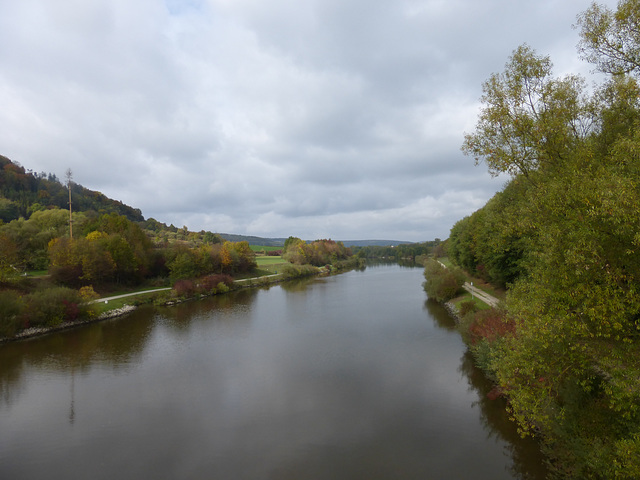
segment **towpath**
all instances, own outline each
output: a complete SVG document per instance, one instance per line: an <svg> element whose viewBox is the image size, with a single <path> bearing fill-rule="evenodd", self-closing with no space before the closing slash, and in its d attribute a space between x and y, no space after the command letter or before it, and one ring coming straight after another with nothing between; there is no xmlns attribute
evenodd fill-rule
<svg viewBox="0 0 640 480"><path fill-rule="evenodd" d="M499 299L481 290L476 287L471 285L468 281L464 283L463 288L476 297L488 305L493 307L497 305L500 301Z"/></svg>
<svg viewBox="0 0 640 480"><path fill-rule="evenodd" d="M151 293L168 290L171 290L171 287L165 287L163 288L159 288L150 290L134 292L130 293L113 296L109 297L105 297L91 301L90 303L108 302L109 301L127 297Z"/></svg>
<svg viewBox="0 0 640 480"><path fill-rule="evenodd" d="M150 290L142 291L135 292L97 299L88 303L103 303L114 300L127 297L132 296L147 294L158 292L162 291L171 290L171 287L164 287ZM277 277L281 274L273 274L260 277L256 277L244 279L237 280L233 283L242 284L248 282L265 278Z"/></svg>
<svg viewBox="0 0 640 480"><path fill-rule="evenodd" d="M497 305L500 301L499 299L475 287L469 282L465 282L463 288L474 296L475 296L488 305L493 307ZM445 264L438 260L438 261L444 268L448 268Z"/></svg>

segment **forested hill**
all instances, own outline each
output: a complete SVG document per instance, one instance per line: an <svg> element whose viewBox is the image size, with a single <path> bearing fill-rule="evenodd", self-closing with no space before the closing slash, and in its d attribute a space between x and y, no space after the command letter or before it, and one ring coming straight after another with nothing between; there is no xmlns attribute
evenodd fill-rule
<svg viewBox="0 0 640 480"><path fill-rule="evenodd" d="M55 174L47 173L32 173L17 163L4 156L0 155L0 220L6 223L21 217L27 218L35 211L56 207L67 210L69 198L67 186L62 184ZM73 210L79 212L94 211L100 214L113 213L124 216L133 221L143 221L144 218L140 210L129 206L119 201L111 199L99 192L90 190L78 184L71 182Z"/></svg>

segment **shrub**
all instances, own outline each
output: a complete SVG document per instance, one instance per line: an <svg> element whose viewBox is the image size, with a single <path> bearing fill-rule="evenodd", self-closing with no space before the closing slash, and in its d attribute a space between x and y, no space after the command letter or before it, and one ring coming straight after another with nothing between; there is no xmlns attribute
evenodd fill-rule
<svg viewBox="0 0 640 480"><path fill-rule="evenodd" d="M471 343L475 344L482 340L484 340L490 343L511 334L515 333L515 323L512 319L506 318L500 310L492 309L477 312L474 319L469 328Z"/></svg>
<svg viewBox="0 0 640 480"><path fill-rule="evenodd" d="M29 326L55 326L65 321L70 321L75 320L81 316L86 311L80 306L83 301L78 291L64 287L55 287L34 292L24 297L26 306L25 313L27 320Z"/></svg>
<svg viewBox="0 0 640 480"><path fill-rule="evenodd" d="M216 287L216 293L221 294L229 292L230 288L223 282L219 282Z"/></svg>
<svg viewBox="0 0 640 480"><path fill-rule="evenodd" d="M423 285L424 289L429 297L434 299L439 302L445 302L455 297L464 283L464 274L458 269L448 269L435 260L430 259L425 262L425 268L424 275L426 279Z"/></svg>
<svg viewBox="0 0 640 480"><path fill-rule="evenodd" d="M283 278L296 278L315 275L318 273L319 269L311 265L296 265L290 264L283 267L281 271Z"/></svg>
<svg viewBox="0 0 640 480"><path fill-rule="evenodd" d="M459 308L459 315L462 317L466 316L467 314L475 312L477 309L476 303L472 300L468 300L468 301L461 302Z"/></svg>
<svg viewBox="0 0 640 480"><path fill-rule="evenodd" d="M89 302L97 299L100 297L99 294L95 292L92 286L85 286L81 288L80 287L79 293L81 297L84 302Z"/></svg>
<svg viewBox="0 0 640 480"><path fill-rule="evenodd" d="M196 288L194 282L190 280L178 280L173 286L173 290L178 297L185 298L193 297L196 292Z"/></svg>
<svg viewBox="0 0 640 480"><path fill-rule="evenodd" d="M9 290L0 291L0 337L11 337L16 334L23 324L21 316L24 306L20 297L16 292Z"/></svg>
<svg viewBox="0 0 640 480"><path fill-rule="evenodd" d="M229 291L232 286L234 282L233 278L229 275L225 274L215 274L204 277L200 282L201 287L204 293L219 293L220 291L219 284L223 283L222 284L226 287L226 291Z"/></svg>

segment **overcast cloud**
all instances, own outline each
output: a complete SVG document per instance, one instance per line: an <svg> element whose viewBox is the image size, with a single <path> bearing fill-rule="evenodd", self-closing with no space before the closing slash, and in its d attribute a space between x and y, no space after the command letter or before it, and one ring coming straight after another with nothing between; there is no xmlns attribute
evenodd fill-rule
<svg viewBox="0 0 640 480"><path fill-rule="evenodd" d="M580 61L576 52L578 33L571 27L578 13L589 7L590 0L60 0L0 0L0 153L31 170L55 173L60 179L70 167L76 182L142 210L144 216L191 229L272 237L298 236L302 238L427 240L447 237L454 222L478 209L504 184L459 151L464 132L474 129L482 83L491 73L502 71L510 53L523 42L552 57L556 74L572 72L589 76L590 66ZM614 8L616 0L599 1Z"/></svg>

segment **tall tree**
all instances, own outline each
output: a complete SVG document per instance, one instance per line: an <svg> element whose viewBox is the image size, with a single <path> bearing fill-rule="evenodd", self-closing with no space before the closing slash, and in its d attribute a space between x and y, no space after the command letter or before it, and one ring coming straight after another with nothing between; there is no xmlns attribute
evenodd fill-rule
<svg viewBox="0 0 640 480"><path fill-rule="evenodd" d="M640 0L621 0L616 11L594 2L589 8L578 16L577 25L580 29L581 42L579 48L582 58L596 65L600 71L616 75L628 73L640 74Z"/></svg>
<svg viewBox="0 0 640 480"><path fill-rule="evenodd" d="M494 74L483 84L482 109L474 132L466 135L461 150L466 154L473 156L477 165L482 159L486 162L492 175L507 173L511 175L521 174L530 178L533 172L545 168L549 168L562 162L573 148L577 140L584 137L590 125L587 105L583 97L583 81L580 77L571 75L561 79L552 78L552 64L549 57L539 55L527 45L522 45L515 50L507 63L504 73Z"/></svg>

